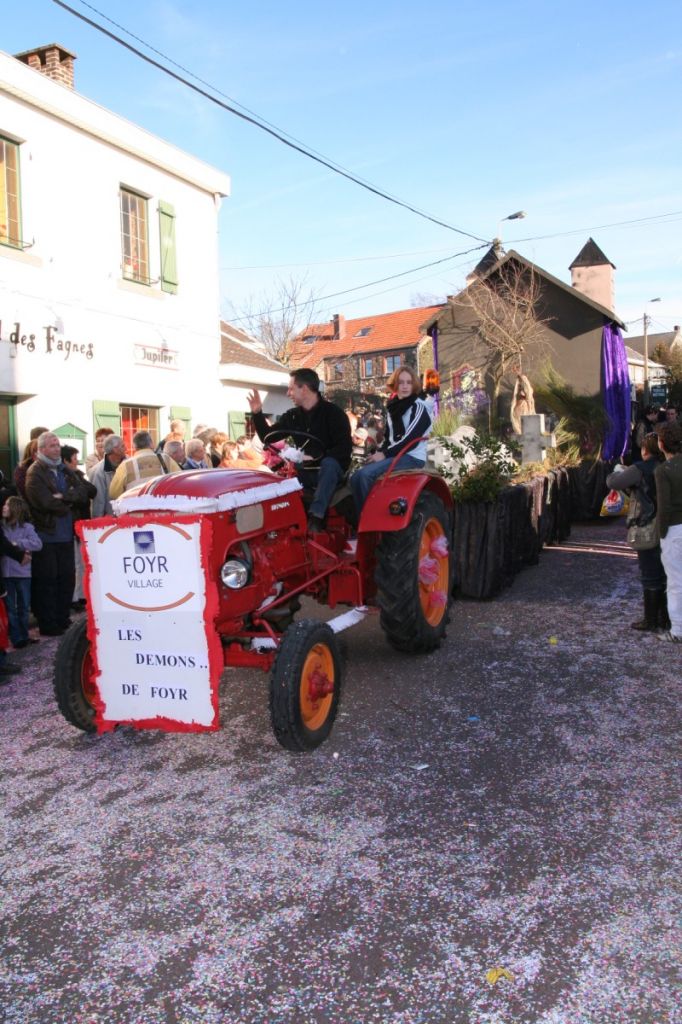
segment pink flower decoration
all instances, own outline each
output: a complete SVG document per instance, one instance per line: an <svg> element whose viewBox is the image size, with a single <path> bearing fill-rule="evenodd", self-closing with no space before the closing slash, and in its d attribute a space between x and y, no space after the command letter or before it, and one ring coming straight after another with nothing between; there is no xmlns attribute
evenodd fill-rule
<svg viewBox="0 0 682 1024"><path fill-rule="evenodd" d="M419 566L419 581L425 585L430 585L436 582L439 576L439 568L437 560L426 556L421 559Z"/></svg>
<svg viewBox="0 0 682 1024"><path fill-rule="evenodd" d="M444 591L438 590L433 590L429 596L429 602L432 606L445 607L447 603L447 595Z"/></svg>
<svg viewBox="0 0 682 1024"><path fill-rule="evenodd" d="M446 536L441 535L432 542L430 546L430 553L439 558L445 558L448 554L448 544Z"/></svg>

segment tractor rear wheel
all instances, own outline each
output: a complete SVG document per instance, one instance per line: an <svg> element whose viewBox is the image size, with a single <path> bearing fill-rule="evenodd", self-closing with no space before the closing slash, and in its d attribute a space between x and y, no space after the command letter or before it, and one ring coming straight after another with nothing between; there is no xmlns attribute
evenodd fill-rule
<svg viewBox="0 0 682 1024"><path fill-rule="evenodd" d="M341 661L335 634L327 624L309 620L303 620L289 627L282 638L270 678L270 707L271 723L276 739L284 748L294 751L306 751L314 749L326 739L330 732L337 713L341 684Z"/></svg>
<svg viewBox="0 0 682 1024"><path fill-rule="evenodd" d="M423 653L436 649L445 635L451 598L453 563L451 548L451 516L441 499L426 489L417 500L411 521L403 530L384 533L378 547L376 577L381 626L390 644L399 651Z"/></svg>
<svg viewBox="0 0 682 1024"><path fill-rule="evenodd" d="M95 732L93 699L94 695L94 666L92 658L90 642L87 636L87 622L82 618L71 626L60 641L56 654L53 679L54 694L60 711L69 723L86 732Z"/></svg>

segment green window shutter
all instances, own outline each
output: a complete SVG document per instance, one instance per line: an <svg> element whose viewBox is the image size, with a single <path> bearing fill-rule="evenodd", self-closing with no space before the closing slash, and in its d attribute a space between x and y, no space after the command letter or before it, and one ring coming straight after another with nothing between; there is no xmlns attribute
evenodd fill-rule
<svg viewBox="0 0 682 1024"><path fill-rule="evenodd" d="M110 401L98 400L93 400L93 420L95 433L99 428L106 427L111 428L117 436L121 434L121 425L120 408L119 403Z"/></svg>
<svg viewBox="0 0 682 1024"><path fill-rule="evenodd" d="M174 207L170 204L160 200L158 209L159 218L161 266L160 277L162 290L173 294L177 293L178 287L177 261L175 231L175 216Z"/></svg>
<svg viewBox="0 0 682 1024"><path fill-rule="evenodd" d="M188 440L191 438L191 410L189 407L171 406L170 409L170 420L182 420L185 425L185 439Z"/></svg>
<svg viewBox="0 0 682 1024"><path fill-rule="evenodd" d="M228 430L230 439L235 440L239 437L246 434L246 413L243 411L236 411L234 412L228 412Z"/></svg>

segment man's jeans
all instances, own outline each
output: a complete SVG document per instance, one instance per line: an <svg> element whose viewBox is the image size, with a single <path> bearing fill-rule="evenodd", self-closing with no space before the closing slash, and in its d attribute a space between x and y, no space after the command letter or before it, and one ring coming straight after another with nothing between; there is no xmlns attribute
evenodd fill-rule
<svg viewBox="0 0 682 1024"><path fill-rule="evenodd" d="M345 474L338 461L334 457L324 456L317 469L304 469L301 463L297 467L297 475L304 488L308 490L314 489L314 497L309 509L309 514L321 519L325 517L334 492L339 486Z"/></svg>

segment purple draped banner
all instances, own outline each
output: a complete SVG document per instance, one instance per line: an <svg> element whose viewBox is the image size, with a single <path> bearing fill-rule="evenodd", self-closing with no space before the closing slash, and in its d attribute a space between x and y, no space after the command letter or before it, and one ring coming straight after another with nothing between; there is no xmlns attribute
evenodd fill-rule
<svg viewBox="0 0 682 1024"><path fill-rule="evenodd" d="M612 323L608 323L603 327L601 357L601 370L603 401L609 422L606 429L602 455L605 460L621 457L628 446L630 432L631 390L625 348L620 329Z"/></svg>

